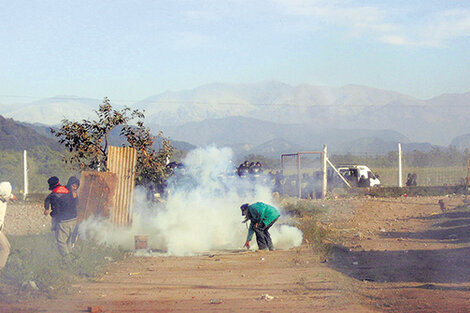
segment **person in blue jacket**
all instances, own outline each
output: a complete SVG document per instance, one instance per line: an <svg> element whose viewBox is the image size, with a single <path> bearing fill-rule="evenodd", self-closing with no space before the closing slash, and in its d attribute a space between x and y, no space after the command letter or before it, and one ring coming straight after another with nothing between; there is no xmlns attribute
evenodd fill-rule
<svg viewBox="0 0 470 313"><path fill-rule="evenodd" d="M270 205L266 204L262 202L257 202L251 205L247 203L242 205L240 208L242 212L242 215L246 217L246 221L250 220L250 224L246 242L244 246L249 249L250 247L250 242L254 234L256 234L256 238L259 250L274 250L274 248L269 231L269 229L278 219L280 215L279 211L274 207Z"/></svg>

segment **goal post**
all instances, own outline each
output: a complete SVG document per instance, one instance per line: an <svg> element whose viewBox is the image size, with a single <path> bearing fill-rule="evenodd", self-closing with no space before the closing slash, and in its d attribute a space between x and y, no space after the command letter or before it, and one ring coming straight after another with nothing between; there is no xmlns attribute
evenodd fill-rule
<svg viewBox="0 0 470 313"><path fill-rule="evenodd" d="M326 144L323 151L306 151L302 152L281 154L281 174L283 178L282 190L284 194L297 195L300 200L304 194L308 197L316 198L318 194L321 194L321 198L326 198L327 182L327 171ZM309 155L310 157L315 156L320 156L320 160L317 158L306 159Z"/></svg>

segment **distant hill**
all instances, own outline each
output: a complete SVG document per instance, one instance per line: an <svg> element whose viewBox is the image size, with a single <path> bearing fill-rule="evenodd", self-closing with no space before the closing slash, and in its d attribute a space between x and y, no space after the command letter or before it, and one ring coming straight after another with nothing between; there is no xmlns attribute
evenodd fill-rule
<svg viewBox="0 0 470 313"><path fill-rule="evenodd" d="M275 138L264 143L260 145L253 147L247 151L244 152L245 155L249 154L260 155L273 159L279 159L280 155L284 153L293 153L307 150L303 147L289 142L281 138Z"/></svg>
<svg viewBox="0 0 470 313"><path fill-rule="evenodd" d="M32 129L42 136L52 139L56 141L56 137L51 133L50 129L53 128L59 128L55 125L48 125L40 123L31 123L16 121L18 123L24 126Z"/></svg>
<svg viewBox="0 0 470 313"><path fill-rule="evenodd" d="M275 80L251 84L223 84L219 83L204 85L195 89L176 92L167 92L147 98L135 104L138 109L145 109L152 123L163 125L179 125L190 122L197 122L209 119L217 119L232 116L242 116L280 123L308 122L318 118L319 112L322 119L326 117L330 120L334 117L329 113L340 113L341 115L352 116L360 112L364 106L382 106L394 101L419 101L405 95L390 91L381 90L363 86L353 85L338 87L315 86L306 84L292 86Z"/></svg>
<svg viewBox="0 0 470 313"><path fill-rule="evenodd" d="M279 128L283 129L288 125L281 125L274 123L251 118L239 117L228 117L219 119L210 119L199 122L192 122L177 126L161 126L165 134L174 139L187 141L199 146L203 146L211 144L216 144L220 146L228 146L247 143L257 145L279 136L271 132L276 129L276 133L282 132ZM156 127L150 124L151 129Z"/></svg>
<svg viewBox="0 0 470 313"><path fill-rule="evenodd" d="M343 154L347 153L362 154L381 154L390 151L396 151L398 142L402 143L403 151L429 151L436 146L428 143L411 143L408 138L397 132L389 130L346 129L348 130L333 129L323 132L319 131L313 126L297 124L279 124L241 117L231 117L222 119L210 120L198 123L193 123L165 130L165 136L169 136L172 144L177 150L186 151L194 149L198 145L215 144L220 147L225 146L231 147L237 157L252 154L278 159L280 154L302 151L321 151L324 143L327 143L331 154ZM49 131L49 126L37 123L33 125L26 123L22 123L0 116L0 149L19 151L37 146L46 146L57 151L62 151L63 147L59 145L56 139ZM120 146L124 143L124 139L119 136L119 127L110 133L110 144ZM190 138L196 145L183 141L171 139L180 136ZM154 148L160 149L160 142L156 141ZM457 138L453 141L458 142L462 139ZM461 137L470 139L470 135Z"/></svg>
<svg viewBox="0 0 470 313"><path fill-rule="evenodd" d="M263 125L275 124L277 129L284 129L283 125L288 125L291 129L295 125L302 125L298 136L321 137L328 139L332 129L370 130L361 137L368 138L377 137L377 131L386 130L394 131L414 142L425 142L447 146L453 138L470 132L470 123L466 122L470 114L470 92L461 94L445 94L426 100L419 99L392 91L357 85L349 85L338 87L317 86L308 84L293 86L275 80L250 84L231 84L217 83L204 85L190 90L169 91L151 96L135 103L128 103L131 108L145 110L146 122L155 134L160 128L171 129L170 137L199 145L219 141L219 135L227 134L227 144L232 145L247 143L257 145L275 138L282 138L291 141L280 133L263 135ZM24 105L0 106L0 114L31 123L39 122L53 125L59 123L63 118L76 119L85 118L96 110L102 100L67 96L60 96L40 100ZM257 120L259 125L248 130L241 130L236 128L244 125L235 119L231 119L239 117ZM236 138L226 132L227 128L222 122L233 122L232 127L242 137ZM205 129L198 128L197 124L203 122L209 126ZM247 142L245 138L261 137L255 142ZM200 138L190 130L200 130ZM178 127L183 129L179 131L173 130ZM171 134L182 135L176 138ZM256 136L252 135L251 131L255 132ZM309 141L305 137L303 142Z"/></svg>
<svg viewBox="0 0 470 313"><path fill-rule="evenodd" d="M54 136L50 131L51 126L49 126L39 123L29 124L31 123L20 122L20 124L33 129L38 133L44 136L53 140L53 141L57 141L57 137ZM119 134L121 128L118 127L111 132L109 138L111 145L120 146L125 142L124 138L120 137ZM172 146L177 149L183 151L189 151L197 147L187 142L174 140L170 138ZM154 145L154 149L159 149L161 146L161 141L157 140ZM60 126L52 126L52 128L57 128ZM166 134L163 135L166 136Z"/></svg>
<svg viewBox="0 0 470 313"><path fill-rule="evenodd" d="M63 119L82 120L94 115L94 110L97 110L103 99L95 99L72 96L56 96L49 98L43 99L26 104L16 106L8 112L0 112L16 120L32 123L40 123L50 125L55 125L60 123Z"/></svg>
<svg viewBox="0 0 470 313"><path fill-rule="evenodd" d="M42 146L46 146L55 151L62 151L63 147L57 142L40 134L33 129L17 122L9 118L7 119L0 115L0 150L11 150L18 151L27 150L33 147Z"/></svg>
<svg viewBox="0 0 470 313"><path fill-rule="evenodd" d="M398 151L398 141L388 141L374 137L365 137L352 140L346 143L342 143L334 142L328 145L329 154L343 154L364 155L376 155L385 154L391 151ZM319 146L313 149L305 146L298 145L281 138L275 138L257 146L243 145L243 149L240 149L240 146L232 146L237 156L250 155L248 154L260 155L274 159L278 159L282 153L293 153L305 151L323 151L322 147ZM427 152L431 151L433 147L444 148L426 143L402 143L402 151L405 152L417 151Z"/></svg>
<svg viewBox="0 0 470 313"><path fill-rule="evenodd" d="M457 137L452 140L451 145L456 147L457 149L462 151L466 149L470 149L470 134L466 134Z"/></svg>
<svg viewBox="0 0 470 313"><path fill-rule="evenodd" d="M108 138L111 145L117 146L121 146L126 143L126 141L124 137L120 136L121 127L115 127L110 133ZM188 151L192 150L196 148L197 147L193 145L186 142L174 140L173 141L170 137L171 144L175 149L183 151ZM156 139L153 146L154 149L157 150L161 148L161 142L162 141L157 138Z"/></svg>
<svg viewBox="0 0 470 313"><path fill-rule="evenodd" d="M374 137L366 137L357 139L345 144L341 147L332 148L333 151L339 151L336 153L349 153L359 155L363 155L367 154L371 155L376 154L383 154L392 151L398 151L398 143L401 143L403 153L404 152L408 152L416 150L424 152L429 152L432 148L437 146L426 143L407 143L402 141L390 140L384 140L380 138Z"/></svg>
<svg viewBox="0 0 470 313"><path fill-rule="evenodd" d="M393 142L410 143L409 139L396 131L388 130L348 129L327 129L323 130L307 124L279 124L246 117L229 117L218 119L211 119L200 122L194 122L175 127L167 127L163 131L172 138L188 141L200 146L211 144L231 147L235 150L248 151L252 149L268 153L282 149L322 150L323 144L327 144L334 150L340 152L348 152L351 147L351 143L362 138L375 137L385 142ZM383 152L385 148L381 145L382 149L377 149Z"/></svg>

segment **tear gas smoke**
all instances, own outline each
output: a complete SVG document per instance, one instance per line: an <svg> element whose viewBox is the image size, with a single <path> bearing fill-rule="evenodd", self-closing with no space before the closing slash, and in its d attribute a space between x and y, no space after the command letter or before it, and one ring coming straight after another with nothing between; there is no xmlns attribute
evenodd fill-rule
<svg viewBox="0 0 470 313"><path fill-rule="evenodd" d="M92 238L101 243L120 246L127 249L134 249L134 235L148 235L148 247L159 250L169 255L192 255L213 250L241 249L245 241L247 232L247 225L240 223L243 219L239 208L241 204L260 201L272 204L279 208L273 201L270 188L264 177L252 178L240 178L234 171L234 167L231 163L232 151L228 148L209 147L204 149L197 149L189 153L184 162L185 167L168 180L167 203L151 203L146 200L145 192L141 189L136 189L132 226L117 228L108 221L94 218L83 222L80 226L81 238ZM278 221L270 230L274 246L279 249L287 249L301 244L302 232L293 226L281 225Z"/></svg>

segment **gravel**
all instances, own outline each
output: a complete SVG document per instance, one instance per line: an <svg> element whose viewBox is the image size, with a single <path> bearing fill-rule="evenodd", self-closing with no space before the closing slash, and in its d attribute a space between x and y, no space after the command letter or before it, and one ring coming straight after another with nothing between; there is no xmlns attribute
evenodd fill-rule
<svg viewBox="0 0 470 313"><path fill-rule="evenodd" d="M50 232L51 220L50 216L44 216L43 211L44 211L43 202L36 201L34 202L26 201L28 202L18 201L8 203L5 219L4 228L5 234L15 235L34 234L44 233L45 232Z"/></svg>

